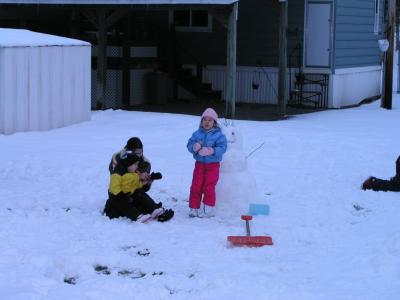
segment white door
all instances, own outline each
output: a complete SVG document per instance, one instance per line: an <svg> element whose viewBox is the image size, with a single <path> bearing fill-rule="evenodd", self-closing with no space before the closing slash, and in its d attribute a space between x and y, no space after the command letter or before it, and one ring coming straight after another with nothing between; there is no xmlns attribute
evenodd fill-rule
<svg viewBox="0 0 400 300"><path fill-rule="evenodd" d="M331 65L331 42L332 6L332 2L314 1L306 1L306 13L305 36L305 47L304 51L305 55L305 68L329 68Z"/></svg>

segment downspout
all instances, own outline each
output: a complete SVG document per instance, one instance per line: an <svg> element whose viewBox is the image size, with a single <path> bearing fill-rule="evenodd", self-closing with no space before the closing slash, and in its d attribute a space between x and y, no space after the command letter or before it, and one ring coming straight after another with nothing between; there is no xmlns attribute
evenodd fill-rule
<svg viewBox="0 0 400 300"><path fill-rule="evenodd" d="M336 28L337 4L338 0L333 0L332 4L331 27L331 60L331 70L330 68L331 74L329 75L328 92L328 108L330 107L334 107L334 89L333 91L334 86L334 82L336 66Z"/></svg>
<svg viewBox="0 0 400 300"><path fill-rule="evenodd" d="M226 99L226 110L225 114L227 118L235 119L236 86L236 48L237 30L238 8L238 2L236 2L231 5L228 20L228 25L227 48L227 62Z"/></svg>
<svg viewBox="0 0 400 300"><path fill-rule="evenodd" d="M288 0L279 0L280 14L279 42L279 68L278 91L278 113L282 118L286 118L287 93L286 89L287 67L287 38L288 16Z"/></svg>
<svg viewBox="0 0 400 300"><path fill-rule="evenodd" d="M333 9L331 18L331 22L334 24L330 27L332 28L331 39L331 74L335 74L336 64L335 56L336 44L336 13L337 1L339 0L334 0L333 3Z"/></svg>
<svg viewBox="0 0 400 300"><path fill-rule="evenodd" d="M400 18L399 14L397 14L396 31L396 47L398 59L397 64L397 92L399 95L400 91L400 69L399 67L400 63L400 48L399 50L400 43L400 39L399 32L400 34L399 25L400 21L399 23Z"/></svg>

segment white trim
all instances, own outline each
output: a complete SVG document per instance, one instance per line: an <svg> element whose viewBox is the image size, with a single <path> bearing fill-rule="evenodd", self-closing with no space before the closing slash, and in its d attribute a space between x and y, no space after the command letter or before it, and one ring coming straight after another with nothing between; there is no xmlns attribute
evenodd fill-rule
<svg viewBox="0 0 400 300"><path fill-rule="evenodd" d="M328 108L338 108L357 104L361 101L369 97L375 96L380 94L381 66L368 66L355 68L339 69L337 74L331 74L329 75ZM237 66L237 87L236 94L237 102L244 103L277 104L277 98L276 92L278 85L278 68L264 67L262 72L258 72L259 68L248 66ZM225 84L226 76L226 67L221 65L209 65L203 71L203 81L211 83L214 90L222 90L224 95L226 88ZM287 80L291 80L293 88L294 77L297 68L293 68L291 74L293 78L289 78L289 71L287 75ZM257 80L259 84L258 90L252 90L252 83L253 79ZM329 74L323 70L315 70L315 73ZM306 73L312 73L307 70ZM268 74L268 79L265 75Z"/></svg>
<svg viewBox="0 0 400 300"><path fill-rule="evenodd" d="M329 102L329 107L337 108L360 104L358 103L367 98L379 95L381 86L381 72L380 67L372 67L360 68L349 68L348 70L344 69L342 73L338 73L331 75L330 83L331 83L330 88L332 92Z"/></svg>
<svg viewBox="0 0 400 300"><path fill-rule="evenodd" d="M308 34L307 30L308 26L308 7L309 3L330 4L330 30L329 35L330 33L329 47L330 51L329 52L329 63L328 61L329 66L313 67L309 67L307 72L318 73L331 74L330 68L331 69L334 62L333 51L334 53L334 42L333 35L334 37L335 8L335 4L334 0L305 0L304 3L304 14L303 37L303 50L302 65L306 68L307 44L307 40Z"/></svg>
<svg viewBox="0 0 400 300"><path fill-rule="evenodd" d="M205 69L205 70L209 69L221 71L225 71L226 70L226 66L222 65L208 65ZM253 71L259 68L258 66L237 66L237 70L244 71ZM279 68L275 67L265 67L264 66L260 67L265 71L267 71L270 73L279 73ZM195 67L194 64L193 67ZM293 69L298 69L296 68L295 68ZM188 64L187 66L189 66Z"/></svg>
<svg viewBox="0 0 400 300"><path fill-rule="evenodd" d="M91 4L95 5L104 4L113 4L118 5L122 4L139 5L158 5L156 4L165 5L184 4L191 5L189 4L198 5L198 4L205 5L217 5L224 4L229 5L237 2L240 0L7 0L3 1L0 1L0 4L56 4L64 4L68 5L77 4Z"/></svg>
<svg viewBox="0 0 400 300"><path fill-rule="evenodd" d="M343 74L358 73L368 72L375 71L379 71L382 69L380 65L375 65L377 66L356 67L352 68L345 68L337 69L335 70L335 74L339 75Z"/></svg>
<svg viewBox="0 0 400 300"><path fill-rule="evenodd" d="M330 68L322 67L320 68L303 68L303 72L306 73L313 73L326 74L330 74L332 73Z"/></svg>
<svg viewBox="0 0 400 300"><path fill-rule="evenodd" d="M379 0L375 0L374 5L374 29L373 31L375 35L381 34L380 33L380 15L381 1Z"/></svg>

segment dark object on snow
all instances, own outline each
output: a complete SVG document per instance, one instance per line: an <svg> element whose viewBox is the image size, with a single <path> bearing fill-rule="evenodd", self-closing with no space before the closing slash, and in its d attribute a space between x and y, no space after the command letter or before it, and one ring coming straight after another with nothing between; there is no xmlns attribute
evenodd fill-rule
<svg viewBox="0 0 400 300"><path fill-rule="evenodd" d="M150 251L146 248L147 249L137 251L137 254L141 256L146 256L150 255Z"/></svg>
<svg viewBox="0 0 400 300"><path fill-rule="evenodd" d="M158 180L162 178L162 174L158 172L154 173L156 172L154 172L150 174L150 178L153 180Z"/></svg>
<svg viewBox="0 0 400 300"><path fill-rule="evenodd" d="M132 279L136 279L144 277L146 274L139 269L127 270L129 269L126 269L119 271L118 274L120 276L128 277Z"/></svg>
<svg viewBox="0 0 400 300"><path fill-rule="evenodd" d="M359 206L361 205L355 204L353 206L356 211L364 210L366 208Z"/></svg>
<svg viewBox="0 0 400 300"><path fill-rule="evenodd" d="M399 192L400 190L400 156L399 156L396 161L396 175L389 180L386 180L378 178L371 176L366 179L361 186L362 190L384 191L390 191Z"/></svg>
<svg viewBox="0 0 400 300"><path fill-rule="evenodd" d="M66 277L64 278L64 282L69 284L74 285L77 283L77 277L71 276L73 277Z"/></svg>
<svg viewBox="0 0 400 300"><path fill-rule="evenodd" d="M174 215L174 211L172 209L168 209L164 211L164 213L159 216L158 215L157 221L161 222L165 222L171 219Z"/></svg>
<svg viewBox="0 0 400 300"><path fill-rule="evenodd" d="M107 266L97 265L95 265L94 268L95 271L102 274L109 275L111 274L111 272Z"/></svg>

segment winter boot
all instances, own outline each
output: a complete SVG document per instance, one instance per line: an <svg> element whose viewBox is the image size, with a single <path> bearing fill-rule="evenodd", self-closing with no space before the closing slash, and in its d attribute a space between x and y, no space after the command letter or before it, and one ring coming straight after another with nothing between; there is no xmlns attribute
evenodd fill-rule
<svg viewBox="0 0 400 300"><path fill-rule="evenodd" d="M174 211L171 209L166 209L162 214L157 217L157 221L161 222L165 222L171 219L174 215Z"/></svg>
<svg viewBox="0 0 400 300"><path fill-rule="evenodd" d="M201 209L195 209L191 208L189 212L189 217L193 218L195 217L199 217L199 210Z"/></svg>
<svg viewBox="0 0 400 300"><path fill-rule="evenodd" d="M369 177L363 182L362 187L361 185L362 190L367 190L372 189L372 185L373 183L376 179L377 178L371 176Z"/></svg>
<svg viewBox="0 0 400 300"><path fill-rule="evenodd" d="M199 217L202 218L207 218L214 217L215 215L215 206L203 205L199 212Z"/></svg>
<svg viewBox="0 0 400 300"><path fill-rule="evenodd" d="M136 221L141 223L145 223L151 219L151 215L150 214L146 214L144 215L142 214L138 216L136 220Z"/></svg>
<svg viewBox="0 0 400 300"><path fill-rule="evenodd" d="M151 218L155 219L156 218L162 214L163 214L165 210L163 209L165 208L160 207L158 208L156 208L151 214Z"/></svg>

